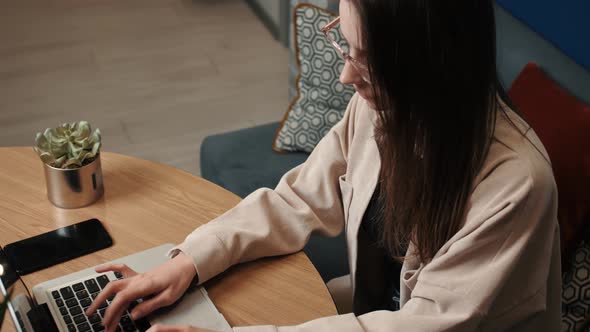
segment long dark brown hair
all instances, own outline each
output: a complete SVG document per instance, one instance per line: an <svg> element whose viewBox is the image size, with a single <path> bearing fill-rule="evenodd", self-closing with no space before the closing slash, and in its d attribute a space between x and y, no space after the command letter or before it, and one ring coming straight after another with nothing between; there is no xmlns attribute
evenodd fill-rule
<svg viewBox="0 0 590 332"><path fill-rule="evenodd" d="M411 242L415 244L419 258L424 261L430 261L439 249L457 232L464 222L474 179L480 170L486 157L494 130L499 97L510 104L499 81L496 68L496 48L493 0L352 0L360 19L360 33L367 56L367 61L379 116L379 121L375 133L381 155L380 192L383 219L382 242L393 258L405 254L399 250Z"/></svg>

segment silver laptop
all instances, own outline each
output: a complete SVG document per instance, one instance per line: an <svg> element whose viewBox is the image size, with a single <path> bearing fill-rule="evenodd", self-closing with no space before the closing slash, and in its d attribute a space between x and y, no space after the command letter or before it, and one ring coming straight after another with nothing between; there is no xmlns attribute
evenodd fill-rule
<svg viewBox="0 0 590 332"><path fill-rule="evenodd" d="M4 253L0 247L0 288L2 301L10 293L10 300L5 317L10 316L17 332L46 332L103 331L101 324L102 317L112 298L106 301L95 315L88 317L84 314L85 308L89 306L93 299L108 282L122 278L122 276L111 273L96 273L93 267L36 285L32 289L32 294L13 269L9 265ZM145 318L135 321L130 319L129 311L137 302L131 304L119 323L120 331L144 331L156 323L168 325L187 325L220 331L231 331L231 327L209 298L204 287L191 287L178 302L169 307L161 309ZM166 244L113 261L125 264L139 272L146 271L167 261L166 254L174 245ZM2 330L12 322L4 321Z"/></svg>

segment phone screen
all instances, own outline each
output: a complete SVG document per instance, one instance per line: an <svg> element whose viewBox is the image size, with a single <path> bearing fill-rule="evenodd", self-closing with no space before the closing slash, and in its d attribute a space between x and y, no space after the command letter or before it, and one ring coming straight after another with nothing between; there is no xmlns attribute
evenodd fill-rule
<svg viewBox="0 0 590 332"><path fill-rule="evenodd" d="M39 235L7 245L4 250L10 263L16 270L21 275L27 274L77 257L111 246L113 242L106 230L98 219L91 219L82 222Z"/></svg>

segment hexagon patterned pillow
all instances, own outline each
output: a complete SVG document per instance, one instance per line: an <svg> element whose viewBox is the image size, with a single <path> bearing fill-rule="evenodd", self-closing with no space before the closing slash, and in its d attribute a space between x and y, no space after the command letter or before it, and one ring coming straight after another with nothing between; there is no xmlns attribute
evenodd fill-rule
<svg viewBox="0 0 590 332"><path fill-rule="evenodd" d="M585 239L578 246L573 257L573 261L570 270L563 274L562 289L562 323L561 332L569 332L590 331L590 245Z"/></svg>
<svg viewBox="0 0 590 332"><path fill-rule="evenodd" d="M294 11L294 36L299 72L296 82L298 91L277 131L272 149L279 152L294 151L311 152L317 144L326 134L342 117L349 101L354 93L354 88L339 83L339 75L344 65L344 61L326 39L321 29L337 16L322 8L306 3L295 6ZM336 39L340 38L339 34L333 34Z"/></svg>

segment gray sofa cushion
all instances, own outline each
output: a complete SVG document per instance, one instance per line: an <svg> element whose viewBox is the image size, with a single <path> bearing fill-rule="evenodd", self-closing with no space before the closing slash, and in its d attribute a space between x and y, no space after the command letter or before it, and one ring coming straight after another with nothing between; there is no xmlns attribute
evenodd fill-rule
<svg viewBox="0 0 590 332"><path fill-rule="evenodd" d="M279 123L279 122L243 129L227 133L218 134L206 137L201 146L200 158L201 162L201 173L202 177L221 186L243 198L257 189L263 187L274 188L284 173L305 161L308 157L308 153L295 153L281 154L272 150L271 146Z"/></svg>

